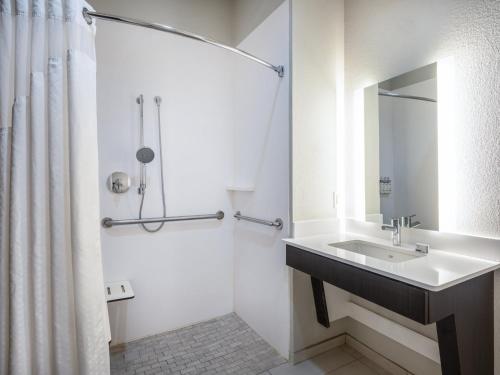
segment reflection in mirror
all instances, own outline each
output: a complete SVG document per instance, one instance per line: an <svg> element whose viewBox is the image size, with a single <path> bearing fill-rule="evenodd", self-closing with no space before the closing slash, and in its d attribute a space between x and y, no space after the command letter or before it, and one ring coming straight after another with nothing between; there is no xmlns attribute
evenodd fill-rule
<svg viewBox="0 0 500 375"><path fill-rule="evenodd" d="M438 230L439 217L438 208L438 151L437 128L437 91L436 64L431 64L368 87L364 89L365 129L365 196L366 220L374 222L390 224L391 218L399 218L406 217L406 226L430 230Z"/></svg>

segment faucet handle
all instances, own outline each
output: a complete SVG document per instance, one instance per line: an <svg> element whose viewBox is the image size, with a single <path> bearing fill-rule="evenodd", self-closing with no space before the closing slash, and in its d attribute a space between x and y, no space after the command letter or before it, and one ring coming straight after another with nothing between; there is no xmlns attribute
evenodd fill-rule
<svg viewBox="0 0 500 375"><path fill-rule="evenodd" d="M413 215L403 216L401 218L401 225L408 228L413 228L419 226L421 223L418 221L413 222L412 219L412 218L416 217L416 214L411 214Z"/></svg>

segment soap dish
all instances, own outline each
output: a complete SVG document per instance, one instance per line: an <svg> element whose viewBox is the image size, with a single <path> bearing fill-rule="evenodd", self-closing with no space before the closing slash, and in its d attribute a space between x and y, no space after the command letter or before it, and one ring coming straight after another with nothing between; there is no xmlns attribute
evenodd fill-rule
<svg viewBox="0 0 500 375"><path fill-rule="evenodd" d="M105 293L107 301L108 302L120 301L125 300L131 299L135 297L134 293L129 281L119 281L115 282L109 282L105 283Z"/></svg>

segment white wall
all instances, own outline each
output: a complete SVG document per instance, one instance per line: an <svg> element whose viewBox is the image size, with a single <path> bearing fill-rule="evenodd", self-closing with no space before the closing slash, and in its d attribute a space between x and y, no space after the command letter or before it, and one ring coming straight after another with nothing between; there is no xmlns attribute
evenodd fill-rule
<svg viewBox="0 0 500 375"><path fill-rule="evenodd" d="M338 15L327 9L321 1L310 2L295 0L293 10L307 4L321 5L321 16L316 17L317 23L310 22L303 38L294 36L301 30L294 11L292 21L294 78L293 85L294 110L293 125L294 152L293 159L293 182L294 220L300 218L318 220L310 223L300 223L301 235L335 229L334 222L324 223L319 220L327 216L320 211L297 215L300 205L316 208L316 202L305 195L302 190L316 191L304 185L315 182L326 185L331 181L328 177L334 167L339 195L338 214L364 220L365 213L364 190L364 144L363 89L376 83L428 64L446 59L438 70L438 75L448 81L437 90L443 110L437 115L446 122L440 132L448 157L444 158L440 151L440 169L444 160L451 177L457 175L456 181L449 178L444 190L440 190L440 201L446 209L445 230L495 237L499 237L500 151L498 118L499 98L496 89L500 75L497 25L500 17L500 3L462 0L424 1L400 0L345 0L345 29L326 32L321 19L330 19L330 27ZM295 75L303 79L316 70L313 63L308 64L309 71L296 71L301 66L297 51L307 54L322 43L307 35L327 36L332 41L335 33L345 39L345 50L332 53L345 54L345 91L343 96L337 95L337 105L331 107L330 117L344 118L342 112L345 108L345 119L319 131L314 127L308 132L296 128L297 95L309 96L309 103L321 103L332 98L329 91L322 92L310 87L303 91L295 81ZM494 259L498 257L498 241L416 230L404 231L403 236L410 242L421 241L430 243L435 247ZM309 139L330 139L332 132L337 135L336 159L321 153L321 140L314 143ZM347 221L347 230L381 236L379 225ZM306 294L293 296L294 309L306 310L312 305ZM378 339L372 340L373 346L397 360L397 344L386 351ZM301 101L300 110L314 118L313 106L304 106ZM320 331L306 342L312 344L325 338ZM301 326L317 330L313 323L305 319ZM338 79L330 83L330 88L341 85L344 81ZM427 336L433 336L433 327L425 327ZM296 290L311 292L301 284ZM455 112L457 121L453 121L450 107ZM317 199L326 208L327 199ZM391 317L382 308L376 312ZM498 342L500 328L495 327ZM453 185L458 191L446 190ZM441 100L447 94L452 100ZM455 159L457 164L449 164L450 159ZM302 176L314 177L302 181ZM309 167L310 171L299 173ZM318 189L316 195L323 197ZM325 76L324 82L331 81Z"/></svg>
<svg viewBox="0 0 500 375"><path fill-rule="evenodd" d="M385 156L389 150L385 147L380 147L381 141L384 137L380 135L380 117L385 115L385 111L379 110L379 86L376 84L365 89L364 92L365 99L364 104L365 155L365 202L366 220L379 222L380 218L381 207L384 203L380 194L380 185L379 181L382 176L388 176L380 169L380 165L386 167L387 165ZM388 124L387 120L391 120L386 118L386 124Z"/></svg>
<svg viewBox="0 0 500 375"><path fill-rule="evenodd" d="M289 112L289 2L285 1L238 46L275 64L285 65L285 76L281 79L272 71L244 61L239 62L235 77L234 106L235 114L234 118L233 185L251 187L253 191L235 191L231 193L233 210L241 210L243 215L272 220L278 217L283 219L284 227L282 231L248 222L235 222L234 237L235 265L235 311L258 333L285 357L289 355L289 305L288 272L285 260L285 247L281 239L288 236L289 230Z"/></svg>
<svg viewBox="0 0 500 375"><path fill-rule="evenodd" d="M438 61L438 106L440 209L440 230L490 237L500 238L500 142L500 128L498 124L500 102L498 87L500 76L499 53L500 36L497 31L500 20L500 1L488 2L463 0L423 1L399 0L381 0L373 1L351 0L345 2L345 48L346 82L345 101L346 118L345 159L344 187L349 193L346 197L346 217L363 218L364 159L359 157L364 151L362 122L358 116L364 105L359 94L366 87L422 66ZM456 242L447 234L414 230L403 232L403 237L410 243L417 241L426 242L435 247L491 259L499 259L498 241L490 241L492 245L485 245L485 240L472 237L457 236ZM377 226L366 224L356 229L365 232L367 226L375 233L380 232ZM500 343L500 328L495 325L495 343ZM500 345L496 345L496 367L498 371L500 361L499 350ZM496 275L495 290L497 295L500 284ZM447 65L445 69L440 68L440 62ZM443 76L448 80L440 86ZM496 305L496 322L499 309Z"/></svg>
<svg viewBox="0 0 500 375"><path fill-rule="evenodd" d="M456 176L455 191L442 194L453 194L456 199L445 207L445 211L458 207L458 213L446 221L444 230L472 234L498 237L500 225L499 205L500 187L499 181L500 167L498 160L500 153L498 117L499 99L497 90L500 68L497 63L499 57L497 25L500 15L500 3L462 0L449 0L439 1L383 0L371 1L354 0L346 2L345 30L346 86L346 128L347 132L346 161L346 186L358 186L362 180L363 164L356 155L363 154L363 141L355 117L358 110L356 106L356 91L375 83L428 64L448 58L453 60L455 90L447 93L454 95L453 108L456 120L446 142L451 152L456 153L457 164L448 167L448 174ZM363 213L359 204L363 192L356 188L346 201L346 215L350 217L361 217Z"/></svg>
<svg viewBox="0 0 500 375"><path fill-rule="evenodd" d="M240 44L253 30L257 27L277 8L285 1L283 0L233 0L233 25L233 43L236 45Z"/></svg>
<svg viewBox="0 0 500 375"><path fill-rule="evenodd" d="M271 70L215 48L177 37L121 25L99 22L97 38L98 72L98 102L102 215L117 218L136 217L139 205L137 192L138 166L134 156L139 143L137 94L145 94L146 144L158 152L154 95L163 97L162 111L166 192L168 215L211 213L221 209L227 214L223 221L170 223L157 234L149 234L136 227L103 229L102 236L105 280L130 280L136 294L136 299L109 305L114 344L166 331L235 311L284 356L289 356L289 305L288 272L285 264L283 239L289 231L289 2L284 2L241 43L240 47L273 63L285 65L286 76L281 79ZM237 6L229 1L152 1L146 6L129 1L106 0L93 3L99 10L161 22L209 36L227 43L234 39L234 22L238 19L254 23L256 18L246 14L235 14ZM161 216L158 153L149 169L150 176L144 216ZM133 177L132 189L124 195L112 195L104 185L108 175L117 170L125 171ZM231 216L237 209L248 215L272 219L280 216L286 225L282 231L235 220ZM253 186L253 192L236 192L225 189L228 185Z"/></svg>
<svg viewBox="0 0 500 375"><path fill-rule="evenodd" d="M336 124L342 115L343 75L343 0L292 0L292 43L293 77L292 106L293 118L293 221L331 218L336 216L334 195L337 191L336 166L336 145L337 139Z"/></svg>
<svg viewBox="0 0 500 375"><path fill-rule="evenodd" d="M377 137L379 143L378 158L380 163L377 176L391 178L391 193L387 195L379 195L380 190L379 185L375 187L380 203L380 212L383 216L383 223L390 224L391 218L395 217L395 197L398 187L395 181L394 152L394 136L393 111L394 105L398 105L390 98L379 96L377 92L379 107L379 111L378 134L370 134L365 123L365 143L373 141L368 137L373 136ZM365 176L368 172L374 166L365 163ZM367 147L366 149L365 161L370 158ZM365 110L366 108L366 101L370 100L365 96ZM366 190L368 190L368 186L365 181ZM370 87L377 87L378 92L378 85ZM374 154L370 156L374 159ZM365 95L367 94L367 90L365 90ZM371 172L377 172L376 170Z"/></svg>
<svg viewBox="0 0 500 375"><path fill-rule="evenodd" d="M223 221L168 223L160 233L148 234L135 226L102 229L102 247L105 281L130 280L137 298L126 302L110 304L113 343L128 341L216 317L233 311L233 284L232 207L225 187L231 174L230 154L232 118L231 101L233 89L231 73L235 60L219 49L174 36L118 24L98 21L97 36L99 147L101 190L101 215L116 218L132 218L138 216L139 198L137 192L138 164L134 156L139 144L139 112L135 99L142 92L145 96L145 143L158 151L154 95L163 97L162 109L167 215L178 215L214 213L221 208L227 215ZM219 14L200 2L191 2L191 6L170 17L177 22L186 14L211 25L208 31L229 31L223 12ZM165 11L136 2L106 1L95 5L107 11L160 21ZM144 216L161 216L158 152L157 157L151 166ZM114 171L125 171L133 177L133 186L127 194L112 195L104 185L108 175ZM148 9L157 15L142 14ZM166 10L171 9L169 3L165 3Z"/></svg>
<svg viewBox="0 0 500 375"><path fill-rule="evenodd" d="M87 0L97 11L125 16L173 26L173 27L207 36L227 44L231 44L233 37L233 25L231 21L234 11L233 0L147 0L143 1L131 0ZM99 24L105 24L101 21L98 21Z"/></svg>
<svg viewBox="0 0 500 375"><path fill-rule="evenodd" d="M297 237L316 234L324 229L335 225L337 210L334 193L343 194L337 190L337 166L343 162L337 159L337 143L339 139L338 124L343 121L343 92L344 56L343 45L344 33L344 0L292 0L292 23L291 27L292 43L292 187L293 234ZM342 332L342 326L334 325L327 330L317 323L312 300L310 279L300 272L292 271L291 283L292 289L292 312L293 334L292 352L296 352ZM334 300L346 300L346 293L334 287L325 286Z"/></svg>

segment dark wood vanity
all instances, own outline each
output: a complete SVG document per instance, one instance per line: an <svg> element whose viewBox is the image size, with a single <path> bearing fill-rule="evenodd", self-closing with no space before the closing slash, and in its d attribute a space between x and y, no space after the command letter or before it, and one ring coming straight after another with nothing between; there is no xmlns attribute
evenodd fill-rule
<svg viewBox="0 0 500 375"><path fill-rule="evenodd" d="M436 322L442 372L445 375L494 375L494 340L493 271L481 275L439 291L428 290L382 275L292 246L286 245L286 265L310 275L318 322L328 328L330 324L323 283L326 282L420 323L426 325Z"/></svg>

